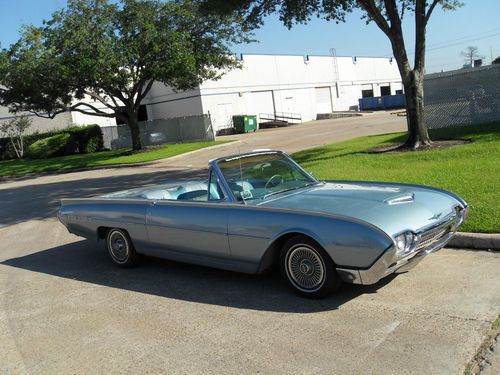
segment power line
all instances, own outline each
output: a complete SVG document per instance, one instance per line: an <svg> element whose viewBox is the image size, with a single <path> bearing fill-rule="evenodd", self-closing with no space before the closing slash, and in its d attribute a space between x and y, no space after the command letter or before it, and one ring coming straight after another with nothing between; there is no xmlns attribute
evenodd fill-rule
<svg viewBox="0 0 500 375"><path fill-rule="evenodd" d="M500 26L495 28L481 32L472 34L458 38L453 39L436 43L430 44L426 46L426 51L429 51L456 46L461 44L489 38L500 35ZM414 55L415 50L408 51L408 55ZM392 57L393 55L392 53L384 55L387 57Z"/></svg>
<svg viewBox="0 0 500 375"><path fill-rule="evenodd" d="M500 32L497 32L497 33L481 37L472 39L465 40L458 42L456 42L441 46L437 47L427 48L426 51L432 51L434 50L447 48L457 46L462 44L465 43L476 41L493 37L499 35L500 35Z"/></svg>
<svg viewBox="0 0 500 375"><path fill-rule="evenodd" d="M500 27L496 27L496 28L478 33L472 34L454 39L446 41L429 44L428 47L433 48L433 47L437 47L439 45L451 43L459 41L463 39L466 39L478 37L483 35L495 32L500 31Z"/></svg>

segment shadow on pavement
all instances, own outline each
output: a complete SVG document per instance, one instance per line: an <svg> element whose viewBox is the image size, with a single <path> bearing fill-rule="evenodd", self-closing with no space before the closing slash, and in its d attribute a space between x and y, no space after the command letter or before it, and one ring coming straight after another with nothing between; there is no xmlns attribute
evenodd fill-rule
<svg viewBox="0 0 500 375"><path fill-rule="evenodd" d="M143 257L138 267L130 269L121 269L112 264L103 245L89 240L82 240L76 242L56 247L21 257L9 259L0 264L4 265L89 283L169 298L230 307L257 310L281 312L308 313L333 310L362 294L376 293L377 289L391 281L391 277L386 278L381 282L372 286L344 285L336 295L322 300L309 300L295 295L281 279L278 271L262 275L249 275L191 265L149 257Z"/></svg>
<svg viewBox="0 0 500 375"><path fill-rule="evenodd" d="M4 189L0 190L0 205L1 209L0 226L12 225L29 220L41 220L55 217L61 198L84 198L96 196L116 191L135 188L176 179L199 178L205 178L207 172L203 170L182 170L180 171L165 171L128 175L94 178L87 178L79 180L65 181L36 185L31 185Z"/></svg>

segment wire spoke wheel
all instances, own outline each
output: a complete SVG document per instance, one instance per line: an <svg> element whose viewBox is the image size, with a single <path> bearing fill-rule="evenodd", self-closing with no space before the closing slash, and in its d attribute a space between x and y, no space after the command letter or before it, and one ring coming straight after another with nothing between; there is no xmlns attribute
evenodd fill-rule
<svg viewBox="0 0 500 375"><path fill-rule="evenodd" d="M129 259L130 253L130 245L128 240L123 232L119 230L112 230L108 235L107 244L109 252L111 256L116 263L122 264L126 263Z"/></svg>
<svg viewBox="0 0 500 375"><path fill-rule="evenodd" d="M325 280L325 265L321 257L315 249L304 244L299 244L289 249L286 258L286 270L289 280L300 290L307 292L313 292L321 288Z"/></svg>

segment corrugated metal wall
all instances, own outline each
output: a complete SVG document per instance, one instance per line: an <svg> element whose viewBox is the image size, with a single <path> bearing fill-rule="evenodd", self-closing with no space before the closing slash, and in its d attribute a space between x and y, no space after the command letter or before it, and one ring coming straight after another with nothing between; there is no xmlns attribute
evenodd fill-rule
<svg viewBox="0 0 500 375"><path fill-rule="evenodd" d="M146 146L163 144L168 143L181 143L199 141L214 141L214 134L210 118L207 114L206 115L190 116L166 119L160 119L142 122L139 123L142 144ZM104 143L104 147L110 149L130 148L132 145L130 131L127 125L100 127L103 133Z"/></svg>

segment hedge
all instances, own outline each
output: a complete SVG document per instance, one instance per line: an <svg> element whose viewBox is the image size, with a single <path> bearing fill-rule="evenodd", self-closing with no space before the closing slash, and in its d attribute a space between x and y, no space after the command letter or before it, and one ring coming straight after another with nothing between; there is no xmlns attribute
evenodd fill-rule
<svg viewBox="0 0 500 375"><path fill-rule="evenodd" d="M28 150L31 145L40 140L62 134L69 134L68 144L63 154L64 155L79 153L89 153L103 150L103 137L101 129L98 125L88 125L86 126L74 126L62 129L54 130L42 133L33 133L24 137L25 146L25 150ZM12 159L16 158L16 155L9 138L0 138L0 160Z"/></svg>
<svg viewBox="0 0 500 375"><path fill-rule="evenodd" d="M57 156L68 155L71 151L67 150L72 148L72 136L68 133L61 133L45 138L41 139L37 141L30 145L27 151L27 156L32 159L42 159Z"/></svg>

